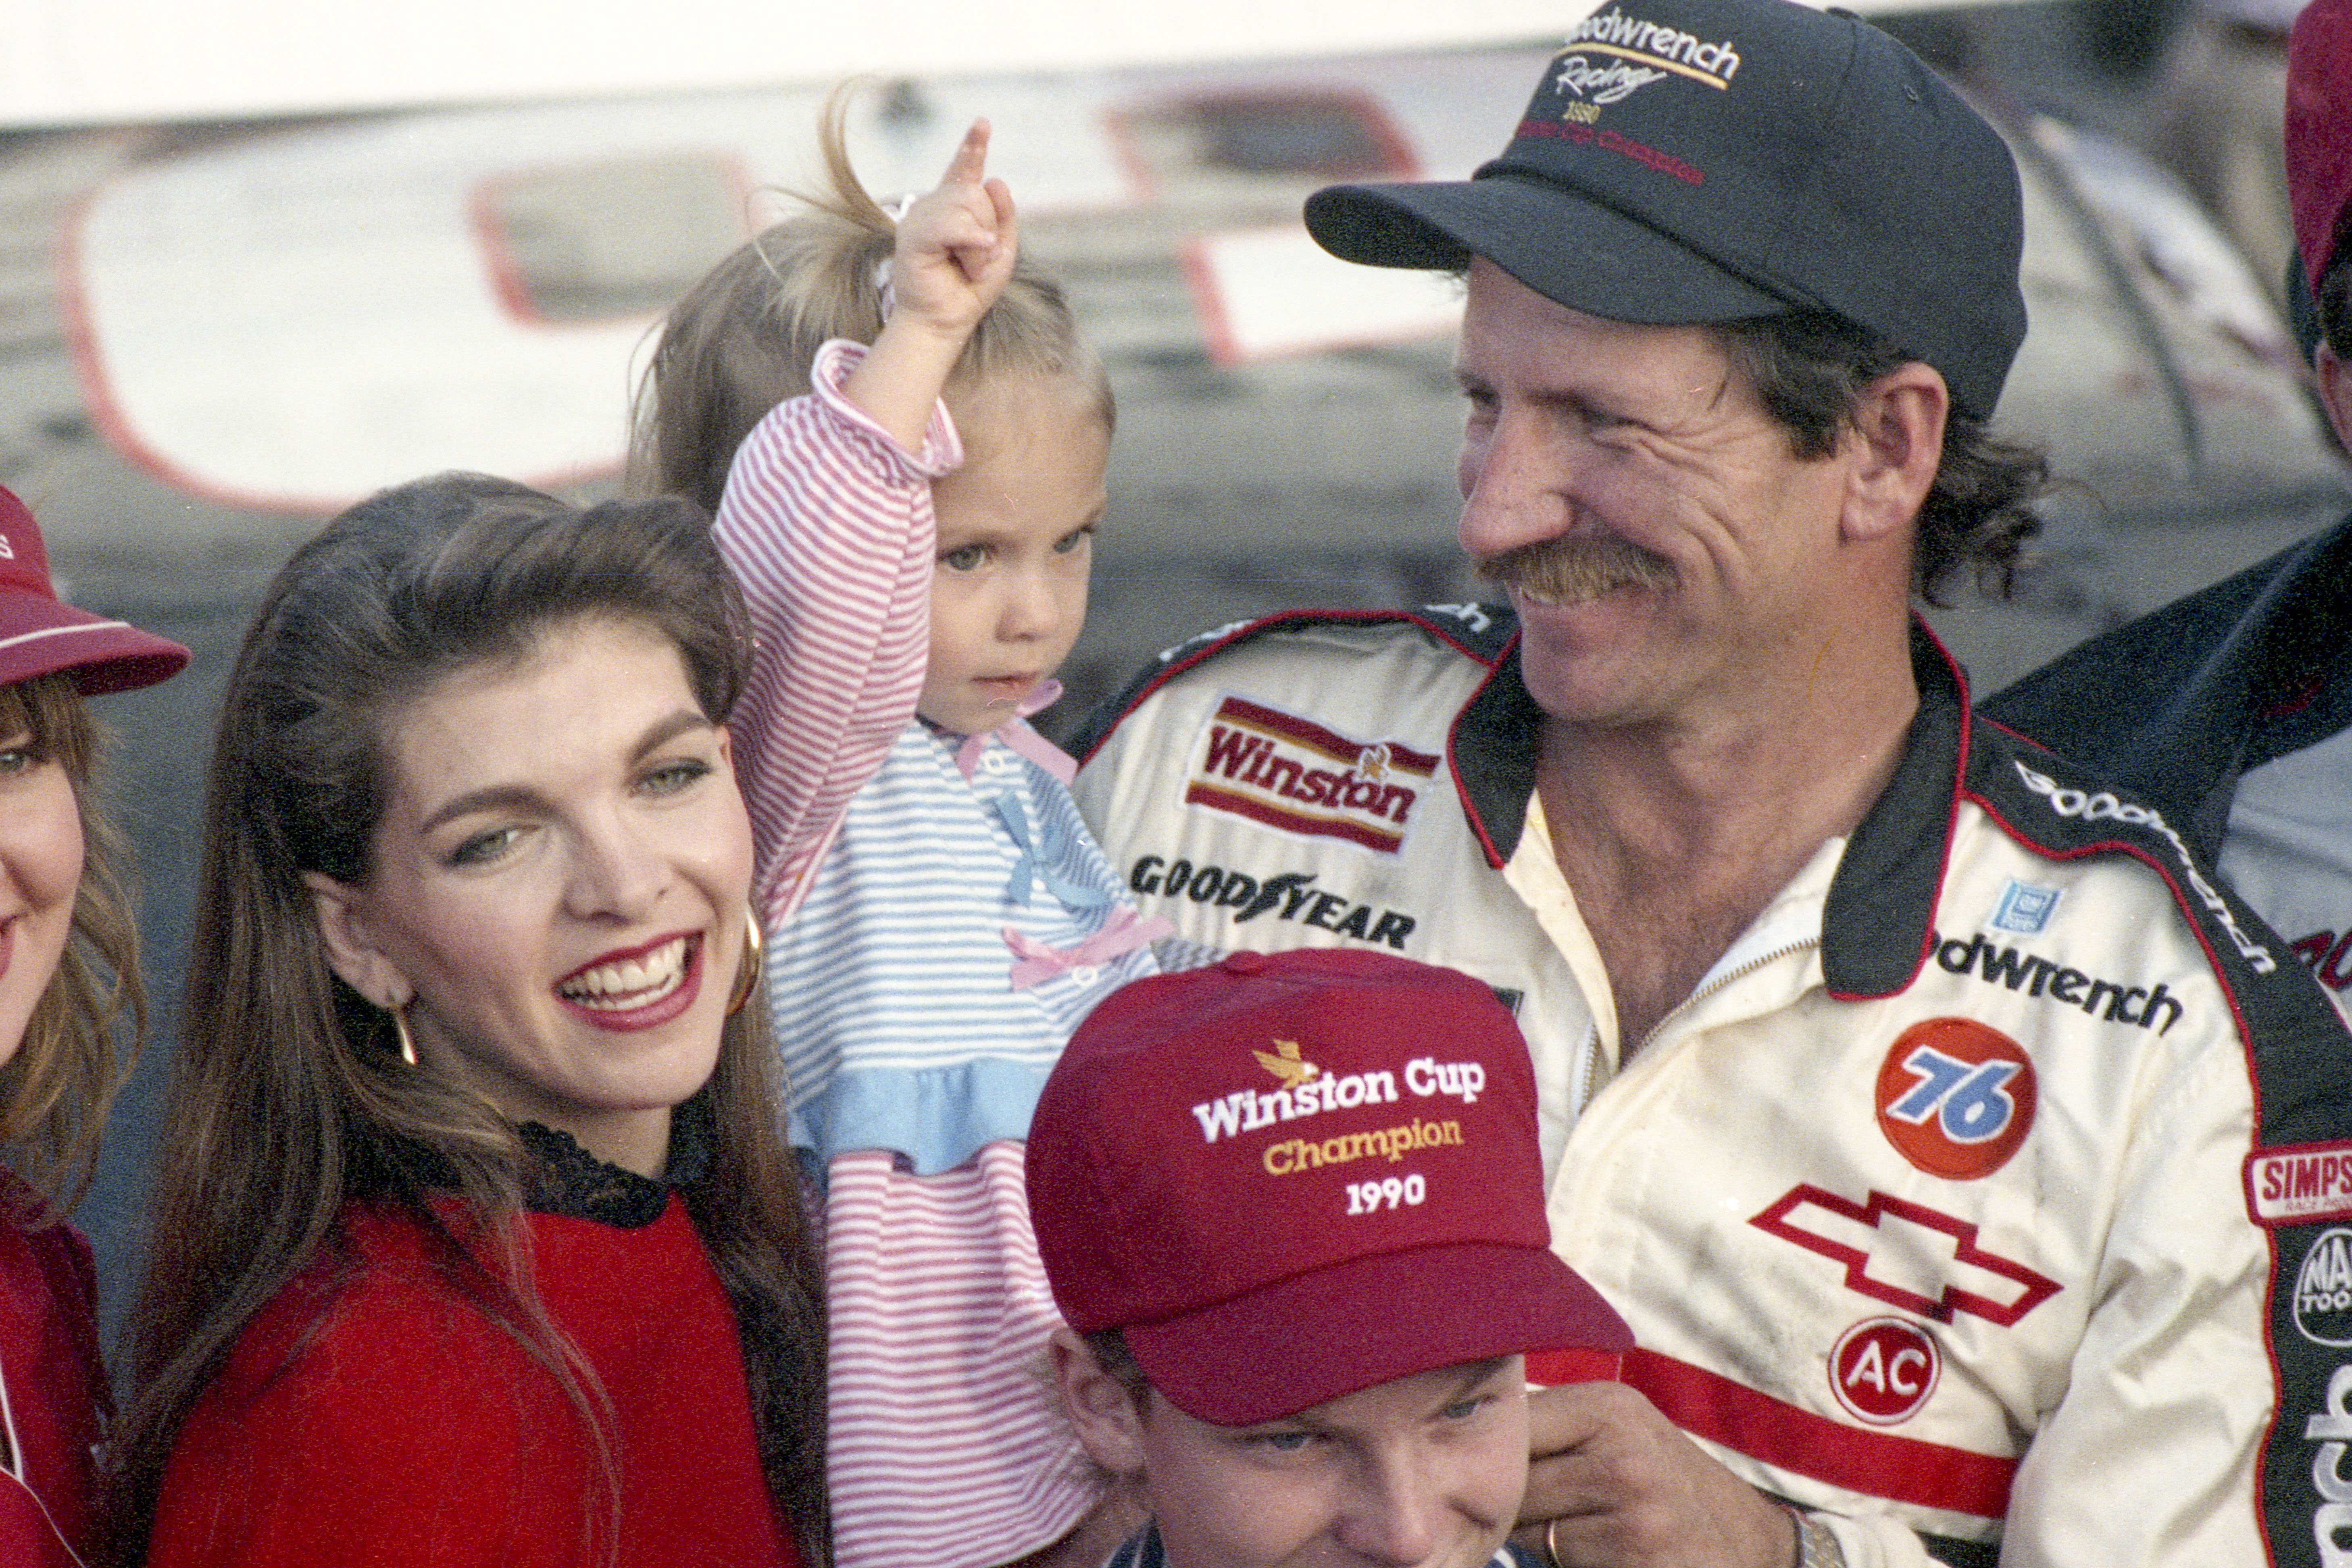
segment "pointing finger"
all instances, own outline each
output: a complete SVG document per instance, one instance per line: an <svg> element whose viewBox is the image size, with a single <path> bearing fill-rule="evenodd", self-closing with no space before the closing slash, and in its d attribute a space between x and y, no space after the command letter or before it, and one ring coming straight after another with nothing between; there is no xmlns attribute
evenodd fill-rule
<svg viewBox="0 0 2352 1568"><path fill-rule="evenodd" d="M977 184L984 179L986 160L991 131L989 121L983 117L975 120L958 146L942 181L943 184Z"/></svg>

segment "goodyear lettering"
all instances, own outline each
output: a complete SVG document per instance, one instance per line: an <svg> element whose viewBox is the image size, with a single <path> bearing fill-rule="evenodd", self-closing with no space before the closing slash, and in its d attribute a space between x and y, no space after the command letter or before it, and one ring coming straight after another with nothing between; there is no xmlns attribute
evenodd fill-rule
<svg viewBox="0 0 2352 1568"><path fill-rule="evenodd" d="M1966 941L1937 939L1935 948L1936 961L1948 973L1974 974L1982 981L2037 998L2044 996L2073 1006L2094 1017L2166 1034L2185 1014L2183 1004L2160 983L2152 989L2126 985L1998 944L1979 934Z"/></svg>
<svg viewBox="0 0 2352 1568"><path fill-rule="evenodd" d="M1686 32L1625 15L1614 6L1586 19L1569 36L1568 46L1591 45L1614 50L1622 50L1682 68L1681 74L1694 76L1719 88L1727 86L1741 62L1732 41L1707 43Z"/></svg>
<svg viewBox="0 0 2352 1568"><path fill-rule="evenodd" d="M1206 1142L1330 1110L1398 1100L1395 1075L1383 1069L1360 1074L1319 1076L1283 1089L1267 1091L1247 1089L1190 1108L1200 1124Z"/></svg>
<svg viewBox="0 0 2352 1568"><path fill-rule="evenodd" d="M2063 787L2019 761L2014 767L2029 790L2044 799L2055 816L2089 822L2110 819L2135 826L2144 826L2163 837L2171 847L2188 886L2225 932L2239 954L2257 974L2270 974L2278 967L2274 956L2240 927L2228 901L2202 873L2184 841L2156 809L2121 799L2110 792Z"/></svg>
<svg viewBox="0 0 2352 1568"><path fill-rule="evenodd" d="M1286 873L1262 880L1243 872L1146 854L1132 863L1128 881L1137 894L1160 894L1234 910L1231 920L1237 926L1271 913L1278 921L1301 922L1402 952L1417 921L1409 914L1351 902L1343 896L1315 887L1316 873Z"/></svg>
<svg viewBox="0 0 2352 1568"><path fill-rule="evenodd" d="M1451 1120L1441 1122L1424 1119L1389 1127L1341 1134L1318 1141L1293 1138L1270 1144L1261 1158L1266 1173L1278 1176L1369 1159L1382 1159L1391 1163L1402 1161L1405 1154L1423 1149L1465 1143L1461 1123Z"/></svg>
<svg viewBox="0 0 2352 1568"><path fill-rule="evenodd" d="M1197 650L1210 647L1245 628L1251 623L1246 618L1229 622L1197 634L1176 646L1162 650L1155 656L1155 662L1164 665L1174 661Z"/></svg>

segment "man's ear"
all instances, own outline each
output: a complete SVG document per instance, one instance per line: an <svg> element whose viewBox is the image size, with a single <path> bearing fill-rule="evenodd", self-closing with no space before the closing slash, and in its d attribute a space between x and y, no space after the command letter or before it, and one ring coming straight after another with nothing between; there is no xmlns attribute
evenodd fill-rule
<svg viewBox="0 0 2352 1568"><path fill-rule="evenodd" d="M2352 369L2327 342L2322 342L2314 353L2314 366L2320 399L2339 438L2348 450L2352 450Z"/></svg>
<svg viewBox="0 0 2352 1568"><path fill-rule="evenodd" d="M404 973L376 945L367 916L366 892L318 872L304 872L304 882L313 895L315 917L331 968L347 984L368 1000L390 1011L406 1004L414 996L414 988Z"/></svg>
<svg viewBox="0 0 2352 1568"><path fill-rule="evenodd" d="M1842 536L1851 541L1906 537L1933 484L1940 461L1950 398L1940 373L1916 360L1898 366L1865 389L1844 437L1852 461L1841 523Z"/></svg>
<svg viewBox="0 0 2352 1568"><path fill-rule="evenodd" d="M1143 1415L1126 1385L1104 1369L1098 1358L1078 1335L1066 1329L1056 1329L1049 1341L1054 1383L1076 1434L1092 1459L1104 1469L1123 1477L1139 1477L1144 1469Z"/></svg>

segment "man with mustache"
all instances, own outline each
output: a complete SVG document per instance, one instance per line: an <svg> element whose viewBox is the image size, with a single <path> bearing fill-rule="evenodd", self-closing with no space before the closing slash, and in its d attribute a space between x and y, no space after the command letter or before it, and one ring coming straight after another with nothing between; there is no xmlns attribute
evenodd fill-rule
<svg viewBox="0 0 2352 1568"><path fill-rule="evenodd" d="M1897 43L1856 19L1770 0L1612 0L1567 39L1503 155L1466 182L1330 188L1308 201L1307 226L1343 259L1463 274L1461 538L1510 605L1276 617L1179 647L1130 689L1089 746L1076 796L1148 913L1171 918L1171 968L1235 948L1379 945L1482 978L1514 1008L1534 1060L1556 1247L1634 1330L1620 1379L1538 1394L1522 1541L1564 1565L2215 1564L2340 1562L2352 1520L2352 1042L2284 943L2224 890L2158 812L1970 716L1962 678L1910 610L1960 572L2005 573L2025 531L2039 460L1985 434L2024 325L2017 174L1998 133ZM1643 79L1604 104L1581 90L1614 60Z"/></svg>

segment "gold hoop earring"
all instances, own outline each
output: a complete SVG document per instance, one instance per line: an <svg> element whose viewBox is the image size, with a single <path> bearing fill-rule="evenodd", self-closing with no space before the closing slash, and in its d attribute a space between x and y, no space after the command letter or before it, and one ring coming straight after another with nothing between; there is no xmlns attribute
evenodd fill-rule
<svg viewBox="0 0 2352 1568"><path fill-rule="evenodd" d="M399 1046L401 1059L410 1069L418 1067L418 1058L407 1017L408 1003L400 1003L387 1008L394 1027Z"/></svg>
<svg viewBox="0 0 2352 1568"><path fill-rule="evenodd" d="M762 937L756 912L747 900L745 907L744 945L738 973L726 1007L726 1015L732 1017L747 1005L758 978L762 956Z"/></svg>

